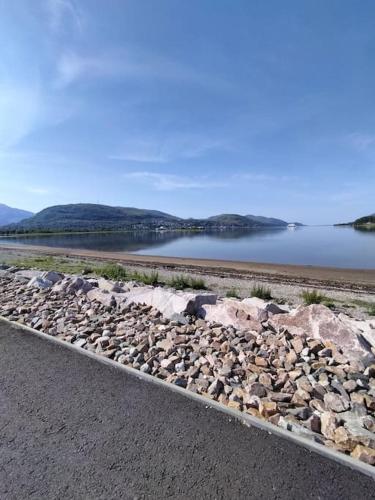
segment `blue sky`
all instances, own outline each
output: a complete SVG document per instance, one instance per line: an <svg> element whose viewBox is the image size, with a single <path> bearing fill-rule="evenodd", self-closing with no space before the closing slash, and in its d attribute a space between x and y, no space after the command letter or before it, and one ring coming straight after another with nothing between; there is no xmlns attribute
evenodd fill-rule
<svg viewBox="0 0 375 500"><path fill-rule="evenodd" d="M224 212L273 216L310 223L334 223L374 212L375 162L375 2L348 0L234 0L0 0L0 202L35 211L54 204L88 202L157 209L183 216L202 217Z"/></svg>

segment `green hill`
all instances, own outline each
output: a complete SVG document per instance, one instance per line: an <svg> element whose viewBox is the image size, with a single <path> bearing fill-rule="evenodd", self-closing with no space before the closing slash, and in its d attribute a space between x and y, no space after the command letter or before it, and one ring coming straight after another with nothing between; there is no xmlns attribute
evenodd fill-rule
<svg viewBox="0 0 375 500"><path fill-rule="evenodd" d="M372 214L367 216L359 218L354 221L354 225L356 225L375 224L375 214Z"/></svg>
<svg viewBox="0 0 375 500"><path fill-rule="evenodd" d="M207 219L207 224L215 226L238 227L254 227L255 224L245 216L234 214L223 214L214 216Z"/></svg>
<svg viewBox="0 0 375 500"><path fill-rule="evenodd" d="M166 229L189 229L198 228L203 229L230 228L282 227L287 226L287 222L277 219L259 216L231 214L223 214L204 219L183 219L160 211L140 209L128 207L116 207L94 204L72 204L68 205L60 205L47 208L29 218L18 223L1 227L1 233L55 232L72 231L108 231L142 229L154 229L162 227Z"/></svg>
<svg viewBox="0 0 375 500"><path fill-rule="evenodd" d="M354 227L363 226L371 226L375 225L375 214L370 214L372 215L365 216L357 219L353 222L335 224L335 226L356 226Z"/></svg>

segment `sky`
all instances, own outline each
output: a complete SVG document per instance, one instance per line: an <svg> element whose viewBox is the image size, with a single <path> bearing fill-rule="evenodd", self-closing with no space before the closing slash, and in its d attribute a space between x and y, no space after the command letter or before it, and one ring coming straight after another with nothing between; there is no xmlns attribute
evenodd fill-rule
<svg viewBox="0 0 375 500"><path fill-rule="evenodd" d="M204 217L222 213L235 213L271 216L311 224L344 222L375 212L375 1L367 0L187 0L0 0L0 203L34 211L58 204L85 202L156 209L184 217Z"/></svg>

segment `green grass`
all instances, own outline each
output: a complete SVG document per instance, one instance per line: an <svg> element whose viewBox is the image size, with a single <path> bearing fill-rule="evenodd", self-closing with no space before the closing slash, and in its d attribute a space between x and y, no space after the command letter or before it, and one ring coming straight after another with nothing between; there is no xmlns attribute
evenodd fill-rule
<svg viewBox="0 0 375 500"><path fill-rule="evenodd" d="M369 305L367 309L368 313L370 316L374 316L375 318L375 303L373 303Z"/></svg>
<svg viewBox="0 0 375 500"><path fill-rule="evenodd" d="M250 291L250 296L252 297L256 297L264 300L268 300L272 299L272 296L271 289L262 285L254 285Z"/></svg>
<svg viewBox="0 0 375 500"><path fill-rule="evenodd" d="M177 290L183 290L189 288L203 290L207 289L207 286L204 280L200 278L192 278L185 275L181 274L172 277L168 283L171 287Z"/></svg>
<svg viewBox="0 0 375 500"><path fill-rule="evenodd" d="M28 257L7 261L6 264L26 269L35 268L45 271L49 271L53 270L59 272L67 274L79 274L83 273L88 274L93 272L92 266L88 266L87 262L79 260L73 260L61 258L57 258L50 256L42 256L40 257Z"/></svg>
<svg viewBox="0 0 375 500"><path fill-rule="evenodd" d="M136 271L136 272L130 274L129 276L132 280L146 284L146 285L150 285L155 286L162 283L160 279L159 274L157 271L153 271L150 273L140 273Z"/></svg>
<svg viewBox="0 0 375 500"><path fill-rule="evenodd" d="M301 294L301 296L303 300L305 305L320 304L322 304L328 307L334 307L334 304L331 299L323 294L319 291L315 290L304 290Z"/></svg>
<svg viewBox="0 0 375 500"><path fill-rule="evenodd" d="M226 296L228 298L233 298L240 299L240 296L236 288L232 288L228 290L227 289Z"/></svg>
<svg viewBox="0 0 375 500"><path fill-rule="evenodd" d="M190 287L195 290L206 290L207 288L207 286L205 282L202 278L190 278Z"/></svg>
<svg viewBox="0 0 375 500"><path fill-rule="evenodd" d="M118 281L123 281L129 279L129 274L126 268L118 264L109 263L94 270L95 274L96 274L104 278L113 280Z"/></svg>

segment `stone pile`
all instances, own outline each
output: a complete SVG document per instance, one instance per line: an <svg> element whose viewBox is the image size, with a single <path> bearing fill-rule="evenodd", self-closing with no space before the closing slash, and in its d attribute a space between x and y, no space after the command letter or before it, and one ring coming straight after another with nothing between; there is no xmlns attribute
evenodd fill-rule
<svg viewBox="0 0 375 500"><path fill-rule="evenodd" d="M141 287L134 283L113 283L106 280L87 280L81 277L65 277L57 273L31 274L11 269L0 271L0 314L100 355L132 367L259 418L375 465L375 363L371 346L375 325L370 321L357 326L349 317L341 318L323 306L300 307L288 313L275 304L253 299L242 301L218 300L211 294L184 294L156 287ZM221 312L215 319L214 310ZM361 339L363 332L369 340Z"/></svg>

